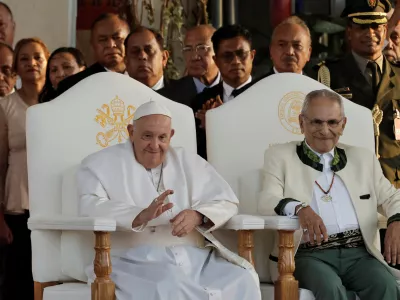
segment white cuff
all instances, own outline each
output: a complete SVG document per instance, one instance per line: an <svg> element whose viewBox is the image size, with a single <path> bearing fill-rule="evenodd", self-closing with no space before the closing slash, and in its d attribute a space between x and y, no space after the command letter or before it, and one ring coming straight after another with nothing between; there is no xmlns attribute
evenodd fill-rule
<svg viewBox="0 0 400 300"><path fill-rule="evenodd" d="M295 210L298 205L302 203L295 201L291 201L286 204L284 208L284 214L289 217L298 217L296 216L295 215Z"/></svg>

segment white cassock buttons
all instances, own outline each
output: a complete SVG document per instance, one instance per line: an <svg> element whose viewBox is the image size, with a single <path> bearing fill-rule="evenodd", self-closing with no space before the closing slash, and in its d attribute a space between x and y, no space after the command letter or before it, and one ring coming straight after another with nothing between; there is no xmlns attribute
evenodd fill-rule
<svg viewBox="0 0 400 300"><path fill-rule="evenodd" d="M207 292L209 297L208 299L211 300L222 300L221 295L221 291L217 290L212 290L205 287L203 287L206 292Z"/></svg>

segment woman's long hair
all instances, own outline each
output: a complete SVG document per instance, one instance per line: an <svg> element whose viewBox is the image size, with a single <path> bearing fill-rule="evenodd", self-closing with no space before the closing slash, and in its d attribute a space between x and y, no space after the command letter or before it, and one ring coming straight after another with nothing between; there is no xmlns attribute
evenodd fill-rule
<svg viewBox="0 0 400 300"><path fill-rule="evenodd" d="M53 57L58 54L63 53L68 53L72 55L77 63L79 67L87 67L87 65L83 55L79 49L72 47L61 47L52 52L48 60L48 63L46 69L46 78L44 87L40 95L39 96L39 103L47 102L53 99L54 99L56 92L52 85L51 81L50 80L50 63Z"/></svg>

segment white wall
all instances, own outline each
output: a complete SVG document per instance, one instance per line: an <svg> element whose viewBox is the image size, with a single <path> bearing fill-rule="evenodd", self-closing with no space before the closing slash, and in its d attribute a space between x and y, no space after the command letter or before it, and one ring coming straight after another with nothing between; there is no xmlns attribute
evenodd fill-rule
<svg viewBox="0 0 400 300"><path fill-rule="evenodd" d="M38 37L42 39L48 47L50 51L62 46L72 46L75 44L76 4L76 0L3 0L12 10L16 24L16 34L14 42L15 43L22 38L33 37Z"/></svg>

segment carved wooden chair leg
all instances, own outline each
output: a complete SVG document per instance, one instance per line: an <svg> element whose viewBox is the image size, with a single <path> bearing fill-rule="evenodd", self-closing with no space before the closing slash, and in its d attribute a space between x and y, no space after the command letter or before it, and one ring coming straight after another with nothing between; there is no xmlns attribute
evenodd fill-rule
<svg viewBox="0 0 400 300"><path fill-rule="evenodd" d="M239 250L238 252L240 256L244 258L250 262L253 266L255 265L254 258L254 230L239 230L238 234L239 234L238 242L239 244L238 246Z"/></svg>
<svg viewBox="0 0 400 300"><path fill-rule="evenodd" d="M299 300L298 281L294 278L293 274L295 270L294 251L294 231L290 231L278 230L279 236L279 252L278 263L279 277L275 284L275 300Z"/></svg>
<svg viewBox="0 0 400 300"><path fill-rule="evenodd" d="M43 298L44 289L47 287L48 287L60 284L59 282L36 282L35 280L34 285L34 300L42 300Z"/></svg>
<svg viewBox="0 0 400 300"><path fill-rule="evenodd" d="M105 232L95 231L95 251L94 270L96 278L91 287L92 300L115 300L115 285L110 277L112 270L110 252L111 245L110 244L110 232Z"/></svg>

